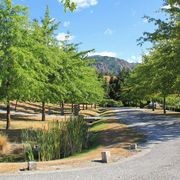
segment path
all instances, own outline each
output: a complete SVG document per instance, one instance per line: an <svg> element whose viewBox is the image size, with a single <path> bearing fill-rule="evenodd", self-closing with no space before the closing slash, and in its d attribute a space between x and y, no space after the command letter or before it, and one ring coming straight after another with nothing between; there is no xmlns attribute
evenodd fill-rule
<svg viewBox="0 0 180 180"><path fill-rule="evenodd" d="M1 176L0 180L11 180L17 179L19 180L24 179L28 180L29 179L38 180L36 179L51 180L60 179L67 180L107 180L113 180L117 179L128 180L172 180L180 180L180 119L176 117L172 117L160 115L156 115L144 113L140 110L136 109L129 109L125 108L123 109L115 109L115 118L119 119L123 119L129 126L137 129L142 132L146 134L147 138L147 142L144 144L142 144L143 151L136 156L115 163L109 164L101 164L95 167L77 168L69 170L60 170L52 172L28 172L13 176Z"/></svg>

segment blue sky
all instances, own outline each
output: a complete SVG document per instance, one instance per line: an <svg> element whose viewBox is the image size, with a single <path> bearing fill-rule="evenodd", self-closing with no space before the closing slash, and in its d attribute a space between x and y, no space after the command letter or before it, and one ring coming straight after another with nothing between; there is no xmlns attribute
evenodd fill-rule
<svg viewBox="0 0 180 180"><path fill-rule="evenodd" d="M115 56L129 61L130 62L135 62L139 61L142 54L146 52L146 48L151 45L147 43L142 47L137 46L136 40L141 36L144 31L152 32L155 28L153 24L149 24L146 20L142 18L144 15L148 15L152 17L160 18L164 16L156 11L163 5L163 0L72 0L78 3L78 8L74 13L69 12L65 13L62 4L57 1L59 0L14 0L13 2L17 4L21 4L25 5L29 7L29 13L31 18L41 18L43 17L46 5L48 5L50 9L51 17L61 22L60 26L57 32L57 37L59 40L63 40L66 33L70 32L71 36L68 39L74 43L81 43L80 47L79 45L80 50L84 50L95 49L97 54Z"/></svg>

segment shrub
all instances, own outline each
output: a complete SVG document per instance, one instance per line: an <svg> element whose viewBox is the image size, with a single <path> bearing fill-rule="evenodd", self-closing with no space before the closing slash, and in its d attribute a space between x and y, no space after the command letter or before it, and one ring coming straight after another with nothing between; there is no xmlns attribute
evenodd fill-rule
<svg viewBox="0 0 180 180"><path fill-rule="evenodd" d="M0 154L5 154L3 153L7 152L8 148L8 137L5 135L1 133L0 134Z"/></svg>
<svg viewBox="0 0 180 180"><path fill-rule="evenodd" d="M105 99L105 100L101 102L101 106L108 107L122 107L123 105L121 101L116 101L112 99Z"/></svg>
<svg viewBox="0 0 180 180"><path fill-rule="evenodd" d="M28 144L28 145L25 152L26 157L25 155L27 161L34 160L45 161L54 159L58 159L72 155L75 153L80 152L85 148L87 147L88 127L83 117L80 116L76 117L71 117L65 121L59 122L58 121L49 123L48 128L39 129L35 130L29 129L31 130L24 130L22 133L22 138L24 143Z"/></svg>

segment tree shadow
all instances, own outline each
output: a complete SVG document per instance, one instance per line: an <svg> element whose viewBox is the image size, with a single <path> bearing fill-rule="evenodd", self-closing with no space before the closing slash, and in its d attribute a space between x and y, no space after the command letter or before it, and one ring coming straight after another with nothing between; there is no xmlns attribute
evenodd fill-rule
<svg viewBox="0 0 180 180"><path fill-rule="evenodd" d="M3 129L0 129L0 133L1 131L2 133L7 135L8 137L8 139L9 141L14 143L15 142L17 143L21 143L21 137L22 129L11 129L7 130Z"/></svg>
<svg viewBox="0 0 180 180"><path fill-rule="evenodd" d="M41 121L41 116L35 119L34 115L30 116L31 115L28 115L14 114L12 115L11 116L11 120L14 121L30 121L34 122ZM2 113L0 113L0 120L5 121L6 121L6 114Z"/></svg>
<svg viewBox="0 0 180 180"><path fill-rule="evenodd" d="M174 139L180 137L180 119L178 115L177 114L175 115L167 114L169 115L157 114L153 114L147 113L140 111L135 111L131 110L133 111L123 111L117 112L117 115L118 117L124 120L119 120L124 122L128 125L134 129L146 135L146 142L144 145L153 143L157 142L161 142Z"/></svg>

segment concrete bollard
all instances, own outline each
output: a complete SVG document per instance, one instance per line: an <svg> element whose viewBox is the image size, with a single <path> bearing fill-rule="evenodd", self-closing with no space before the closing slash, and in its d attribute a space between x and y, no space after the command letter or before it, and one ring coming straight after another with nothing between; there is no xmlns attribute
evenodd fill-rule
<svg viewBox="0 0 180 180"><path fill-rule="evenodd" d="M137 150L138 148L137 144L135 143L136 144L131 144L130 147L131 150Z"/></svg>
<svg viewBox="0 0 180 180"><path fill-rule="evenodd" d="M110 151L103 151L102 153L101 151L102 161L104 163L108 163L112 161L111 158L111 156Z"/></svg>
<svg viewBox="0 0 180 180"><path fill-rule="evenodd" d="M38 169L37 168L37 163L34 161L29 161L28 164L28 168L27 169L31 171L34 170Z"/></svg>

